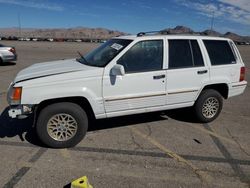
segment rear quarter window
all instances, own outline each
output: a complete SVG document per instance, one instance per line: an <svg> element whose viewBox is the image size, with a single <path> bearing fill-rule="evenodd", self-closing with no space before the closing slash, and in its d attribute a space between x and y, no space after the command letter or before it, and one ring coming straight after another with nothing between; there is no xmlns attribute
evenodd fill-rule
<svg viewBox="0 0 250 188"><path fill-rule="evenodd" d="M234 54L228 42L228 41L207 40L203 40L204 43L208 53L212 65L223 65L232 64L236 63L236 59Z"/></svg>

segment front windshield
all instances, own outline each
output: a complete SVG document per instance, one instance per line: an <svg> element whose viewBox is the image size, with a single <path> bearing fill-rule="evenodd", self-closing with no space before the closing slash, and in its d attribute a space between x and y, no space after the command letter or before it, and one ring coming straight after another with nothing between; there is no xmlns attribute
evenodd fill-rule
<svg viewBox="0 0 250 188"><path fill-rule="evenodd" d="M93 51L89 53L80 59L80 62L86 65L92 66L103 67L105 66L115 57L127 46L132 42L132 40L118 39L111 39L103 44L99 47Z"/></svg>

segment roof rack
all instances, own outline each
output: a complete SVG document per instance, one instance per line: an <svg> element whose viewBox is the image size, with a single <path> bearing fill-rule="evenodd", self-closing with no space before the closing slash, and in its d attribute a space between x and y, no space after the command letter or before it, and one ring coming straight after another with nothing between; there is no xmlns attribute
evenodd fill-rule
<svg viewBox="0 0 250 188"><path fill-rule="evenodd" d="M156 33L160 34L162 32L160 31L151 31L147 32L139 32L137 35L137 37L146 36L144 35L151 34L156 34Z"/></svg>
<svg viewBox="0 0 250 188"><path fill-rule="evenodd" d="M183 35L198 36L207 36L206 34L202 33L197 33L199 32L195 33L197 32L191 33L171 33L168 31L160 30L162 31L155 31L143 32L139 32L137 35L137 37L141 37L144 36L148 34L152 35L156 34L161 35Z"/></svg>

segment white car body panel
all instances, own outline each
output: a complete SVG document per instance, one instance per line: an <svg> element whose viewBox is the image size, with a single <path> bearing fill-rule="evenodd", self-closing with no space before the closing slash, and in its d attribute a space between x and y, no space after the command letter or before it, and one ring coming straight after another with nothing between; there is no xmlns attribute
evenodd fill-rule
<svg viewBox="0 0 250 188"><path fill-rule="evenodd" d="M26 80L32 78L38 78L43 76L59 74L60 73L64 73L77 71L84 70L90 70L94 68L92 67L91 67L83 65L75 60L76 59L71 59L67 60L62 60L50 62L38 63L31 66L25 69L24 69L18 73L14 81L14 82L18 82L24 80Z"/></svg>
<svg viewBox="0 0 250 188"><path fill-rule="evenodd" d="M41 63L37 64L25 69L19 73L15 80L17 82L16 87L23 86L22 100L22 104L38 104L44 101L51 99L56 99L68 97L83 97L87 99L91 105L95 114L102 116L104 113L104 108L102 96L102 82L103 68L99 68L82 65L74 60L63 60L50 63ZM58 69L54 69L57 65ZM48 70L46 77L46 69ZM64 72L67 70L69 72Z"/></svg>
<svg viewBox="0 0 250 188"><path fill-rule="evenodd" d="M203 86L210 82L209 73L204 74L200 75L196 73L199 71L206 70L208 69L205 67L197 67L193 68L183 69L178 69L168 70L167 75L167 93L168 91L167 100L167 105L176 104L190 102L195 101L198 94Z"/></svg>
<svg viewBox="0 0 250 188"><path fill-rule="evenodd" d="M145 108L149 107L162 106L166 104L166 97L165 78L156 80L152 79L156 75L166 75L166 71L162 70L164 71L159 71L143 73L127 74L123 76L113 76L105 75L103 81L104 79L103 88L103 95L105 103L105 108L107 113L127 110Z"/></svg>

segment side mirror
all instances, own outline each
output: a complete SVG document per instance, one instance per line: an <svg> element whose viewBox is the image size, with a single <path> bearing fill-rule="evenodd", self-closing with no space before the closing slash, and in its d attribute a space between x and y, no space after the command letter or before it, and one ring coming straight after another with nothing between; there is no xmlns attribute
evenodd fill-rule
<svg viewBox="0 0 250 188"><path fill-rule="evenodd" d="M125 71L123 66L119 64L116 64L116 66L115 64L111 70L111 75L114 76L124 76L125 75Z"/></svg>

